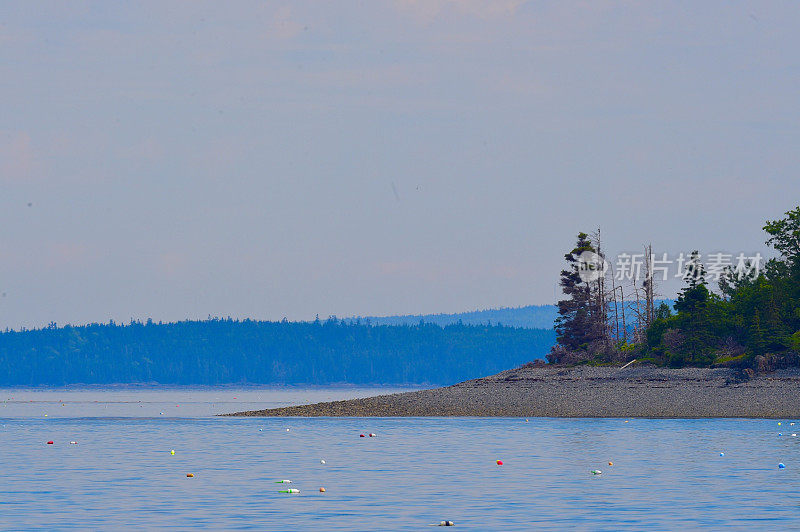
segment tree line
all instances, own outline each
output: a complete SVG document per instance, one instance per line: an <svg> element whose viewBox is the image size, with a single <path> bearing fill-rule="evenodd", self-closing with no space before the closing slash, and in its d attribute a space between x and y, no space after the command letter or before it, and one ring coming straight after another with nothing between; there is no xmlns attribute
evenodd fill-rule
<svg viewBox="0 0 800 532"><path fill-rule="evenodd" d="M783 218L765 223L766 243L777 253L762 268L754 270L751 264L745 264L752 275L746 275L731 266L724 268L718 276L717 287L711 286L706 268L698 259L699 253L695 251L689 256L683 277L686 283L678 295L673 308L666 304L657 305L651 247L646 245L645 279L637 286L635 282L626 293L622 287L607 285L614 282L603 265L605 259L599 234L578 233L576 246L565 256L568 266L561 273L560 284L565 297L558 305L559 316L556 320L557 343L548 355L548 361L558 363L614 363L638 359L672 367L696 366L700 367L729 366L765 371L784 367L800 365L800 206L786 213Z"/></svg>
<svg viewBox="0 0 800 532"><path fill-rule="evenodd" d="M555 340L555 331L495 326L475 326L459 323L443 327L422 322L405 326L373 326L363 323L348 323L334 318L305 322L236 320L215 318L206 320L160 323L133 321L123 326L115 323L57 327L54 323L44 329L0 332L0 386L135 383L214 385L219 384L449 384L494 373L545 356Z"/></svg>

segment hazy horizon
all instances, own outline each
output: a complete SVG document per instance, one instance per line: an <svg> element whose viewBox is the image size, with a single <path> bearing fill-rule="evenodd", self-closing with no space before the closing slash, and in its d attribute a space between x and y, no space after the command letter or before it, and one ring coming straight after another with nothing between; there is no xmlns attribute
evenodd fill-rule
<svg viewBox="0 0 800 532"><path fill-rule="evenodd" d="M86 3L22 2L4 5L0 29L0 95L4 103L0 130L0 328L145 319L170 321L211 316L279 320L309 320L319 316L431 314L552 303L559 272L577 231L602 228L609 254L638 251L650 241L657 252L768 252L760 226L798 205L797 150L800 4L748 2L666 3L399 0L367 3L243 2L234 5L205 2ZM666 283L663 296L673 296L678 283Z"/></svg>

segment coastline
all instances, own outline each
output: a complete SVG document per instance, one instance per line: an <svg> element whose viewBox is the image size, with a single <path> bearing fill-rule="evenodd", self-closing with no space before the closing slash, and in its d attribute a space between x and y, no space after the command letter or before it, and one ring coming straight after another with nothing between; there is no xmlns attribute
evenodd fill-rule
<svg viewBox="0 0 800 532"><path fill-rule="evenodd" d="M580 366L576 367L542 366L528 365L446 387L365 398L270 409L230 413L223 416L290 417L630 417L655 418L800 418L800 369L792 368L748 378L739 371L725 368L708 369L702 368L669 369L651 366L636 366L625 368Z"/></svg>

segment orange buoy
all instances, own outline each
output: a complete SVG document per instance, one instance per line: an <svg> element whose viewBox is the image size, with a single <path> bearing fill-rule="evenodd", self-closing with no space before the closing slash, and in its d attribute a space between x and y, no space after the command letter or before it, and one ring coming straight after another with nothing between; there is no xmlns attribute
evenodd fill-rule
<svg viewBox="0 0 800 532"><path fill-rule="evenodd" d="M187 477L191 478L195 476L194 475L193 473L187 473L186 476Z"/></svg>
<svg viewBox="0 0 800 532"><path fill-rule="evenodd" d="M319 490L319 492L324 493L326 491L324 487L320 487Z"/></svg>
<svg viewBox="0 0 800 532"><path fill-rule="evenodd" d="M613 462L609 461L608 464L609 466L613 466L614 465Z"/></svg>

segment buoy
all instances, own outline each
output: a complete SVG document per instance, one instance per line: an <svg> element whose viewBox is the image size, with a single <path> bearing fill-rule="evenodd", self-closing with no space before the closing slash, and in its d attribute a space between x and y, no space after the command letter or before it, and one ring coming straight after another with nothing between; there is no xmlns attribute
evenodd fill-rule
<svg viewBox="0 0 800 532"><path fill-rule="evenodd" d="M501 460L496 460L496 464L499 466L502 466L503 465L503 461Z"/></svg>
<svg viewBox="0 0 800 532"><path fill-rule="evenodd" d="M195 477L193 473L188 473L187 472L186 477L191 478Z"/></svg>
<svg viewBox="0 0 800 532"><path fill-rule="evenodd" d="M279 493L299 493L300 491L299 489L295 489L291 488L293 489L281 490L279 490Z"/></svg>
<svg viewBox="0 0 800 532"><path fill-rule="evenodd" d="M525 419L525 422L527 423L530 421L527 419Z"/></svg>
<svg viewBox="0 0 800 532"><path fill-rule="evenodd" d="M366 436L364 434L360 434L359 437L363 438Z"/></svg>
<svg viewBox="0 0 800 532"><path fill-rule="evenodd" d="M162 412L160 412L160 415L164 415L164 413Z"/></svg>
<svg viewBox="0 0 800 532"><path fill-rule="evenodd" d="M720 457L724 457L724 452L720 452L719 455Z"/></svg>
<svg viewBox="0 0 800 532"><path fill-rule="evenodd" d="M594 475L601 475L602 473L602 471L600 470L593 470L590 472Z"/></svg>
<svg viewBox="0 0 800 532"><path fill-rule="evenodd" d="M798 435L796 433L792 433L792 437L796 437Z"/></svg>
<svg viewBox="0 0 800 532"><path fill-rule="evenodd" d="M326 462L323 458L321 461L320 459L320 464L324 464L322 465L326 464Z"/></svg>
<svg viewBox="0 0 800 532"><path fill-rule="evenodd" d="M288 428L285 430L288 432L291 430Z"/></svg>
<svg viewBox="0 0 800 532"><path fill-rule="evenodd" d="M778 436L782 436L782 433L778 433Z"/></svg>
<svg viewBox="0 0 800 532"><path fill-rule="evenodd" d="M777 426L781 426L781 422L776 423L779 425Z"/></svg>
<svg viewBox="0 0 800 532"><path fill-rule="evenodd" d="M171 451L170 449L170 454L173 455L175 455L175 451L173 448Z"/></svg>
<svg viewBox="0 0 800 532"><path fill-rule="evenodd" d="M455 526L454 522L450 521L441 521L437 524L430 525L433 526Z"/></svg>
<svg viewBox="0 0 800 532"><path fill-rule="evenodd" d="M50 440L52 441L47 441L47 444L50 445L54 444L54 441Z"/></svg>
<svg viewBox="0 0 800 532"><path fill-rule="evenodd" d="M609 461L608 464L609 466L613 466L614 465L613 462Z"/></svg>
<svg viewBox="0 0 800 532"><path fill-rule="evenodd" d="M790 425L790 426L794 426L795 424L795 422L791 422Z"/></svg>
<svg viewBox="0 0 800 532"><path fill-rule="evenodd" d="M69 444L74 444L72 445L79 443L76 441L70 441Z"/></svg>
<svg viewBox="0 0 800 532"><path fill-rule="evenodd" d="M280 480L278 481L274 482L276 483L292 483L292 481L290 480Z"/></svg>
<svg viewBox="0 0 800 532"><path fill-rule="evenodd" d="M779 463L778 466L779 469L783 469L785 468L785 464L783 463Z"/></svg>
<svg viewBox="0 0 800 532"><path fill-rule="evenodd" d="M326 491L324 487L320 487L319 490L319 492L324 493Z"/></svg>
<svg viewBox="0 0 800 532"><path fill-rule="evenodd" d="M376 437L376 434L374 433L369 433L369 437Z"/></svg>
<svg viewBox="0 0 800 532"><path fill-rule="evenodd" d="M259 431L262 432L263 430L263 428L260 428Z"/></svg>

